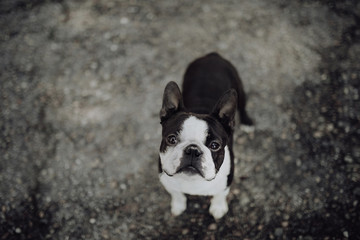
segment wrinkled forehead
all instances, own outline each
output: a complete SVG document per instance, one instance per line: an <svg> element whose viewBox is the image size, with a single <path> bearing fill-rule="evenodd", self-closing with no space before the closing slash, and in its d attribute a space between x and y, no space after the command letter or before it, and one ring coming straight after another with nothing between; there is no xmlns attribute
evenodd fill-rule
<svg viewBox="0 0 360 240"><path fill-rule="evenodd" d="M208 134L209 128L207 122L198 118L194 116L190 116L183 122L179 136L181 141L195 141L205 143Z"/></svg>

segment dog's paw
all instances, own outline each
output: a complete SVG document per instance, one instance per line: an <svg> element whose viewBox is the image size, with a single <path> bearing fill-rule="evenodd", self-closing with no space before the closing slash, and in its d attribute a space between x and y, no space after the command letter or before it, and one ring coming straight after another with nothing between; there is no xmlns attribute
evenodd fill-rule
<svg viewBox="0 0 360 240"><path fill-rule="evenodd" d="M180 196L182 197L177 196L175 199L173 196L171 203L171 213L175 216L177 216L184 212L186 209L186 197L184 196Z"/></svg>
<svg viewBox="0 0 360 240"><path fill-rule="evenodd" d="M222 218L228 211L228 205L226 201L226 200L222 201L214 201L211 203L209 211L210 213L216 220Z"/></svg>

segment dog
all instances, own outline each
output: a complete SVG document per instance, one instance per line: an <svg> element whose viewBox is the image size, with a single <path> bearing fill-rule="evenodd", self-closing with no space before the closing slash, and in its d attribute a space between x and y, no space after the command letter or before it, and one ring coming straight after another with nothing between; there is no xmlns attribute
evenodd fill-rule
<svg viewBox="0 0 360 240"><path fill-rule="evenodd" d="M182 94L178 85L174 82L169 82L165 87L160 117L162 128L162 140L160 145L159 162L159 177L162 184L171 196L171 213L176 216L180 214L186 210L187 199L185 194L194 195L212 196L209 212L216 219L222 218L228 211L227 197L233 177L234 169L233 136L236 110L239 110L240 122L245 125L252 126L253 122L246 112L246 97L241 80L234 66L228 61L216 53L211 53L192 61L184 74Z"/></svg>

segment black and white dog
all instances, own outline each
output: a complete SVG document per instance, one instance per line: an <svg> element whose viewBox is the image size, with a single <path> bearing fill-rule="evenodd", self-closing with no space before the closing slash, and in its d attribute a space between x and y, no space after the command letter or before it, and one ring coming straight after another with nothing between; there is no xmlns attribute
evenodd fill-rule
<svg viewBox="0 0 360 240"><path fill-rule="evenodd" d="M245 109L246 99L242 84L237 72L233 65L216 53L211 53L196 60L189 65L184 76L182 95L178 85L174 82L169 82L164 91L162 107L160 113L162 129L162 140L160 148L159 167L160 181L171 196L171 211L174 216L181 214L186 208L186 194L195 195L213 196L209 210L215 219L219 219L227 213L228 209L226 198L233 178L234 166L234 159L232 147L236 108L239 112L241 124L252 125L252 121L248 116Z"/></svg>

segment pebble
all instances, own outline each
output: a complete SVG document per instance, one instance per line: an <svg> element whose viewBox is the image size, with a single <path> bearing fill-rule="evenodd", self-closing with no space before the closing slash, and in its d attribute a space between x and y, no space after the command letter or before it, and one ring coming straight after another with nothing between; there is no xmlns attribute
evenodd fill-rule
<svg viewBox="0 0 360 240"><path fill-rule="evenodd" d="M343 234L344 237L348 238L349 236L349 235L348 231L344 231Z"/></svg>
<svg viewBox="0 0 360 240"><path fill-rule="evenodd" d="M96 219L92 218L91 217L89 221L91 225L92 224L95 224L96 223Z"/></svg>
<svg viewBox="0 0 360 240"><path fill-rule="evenodd" d="M321 131L317 131L312 135L316 138L321 138L323 135Z"/></svg>
<svg viewBox="0 0 360 240"><path fill-rule="evenodd" d="M122 183L121 185L120 183L120 189L122 190L126 190L127 188L126 184Z"/></svg>
<svg viewBox="0 0 360 240"><path fill-rule="evenodd" d="M124 25L129 23L129 19L127 17L123 17L120 19L120 23Z"/></svg>
<svg viewBox="0 0 360 240"><path fill-rule="evenodd" d="M208 230L213 231L214 231L218 228L217 227L216 223L213 223L208 226Z"/></svg>
<svg viewBox="0 0 360 240"><path fill-rule="evenodd" d="M186 228L182 230L182 235L185 235L189 233L189 229Z"/></svg>
<svg viewBox="0 0 360 240"><path fill-rule="evenodd" d="M119 47L118 46L117 44L113 44L110 46L110 50L113 52L117 51Z"/></svg>
<svg viewBox="0 0 360 240"><path fill-rule="evenodd" d="M240 194L240 190L237 188L236 187L233 191L234 194L236 195Z"/></svg>
<svg viewBox="0 0 360 240"><path fill-rule="evenodd" d="M344 162L351 163L353 162L353 159L348 155L346 155L344 159L346 161Z"/></svg>
<svg viewBox="0 0 360 240"><path fill-rule="evenodd" d="M289 222L287 221L283 221L281 224L283 228L287 228L289 224Z"/></svg>
<svg viewBox="0 0 360 240"><path fill-rule="evenodd" d="M283 229L281 228L276 228L274 233L275 235L275 236L279 237L283 235Z"/></svg>
<svg viewBox="0 0 360 240"><path fill-rule="evenodd" d="M334 125L331 123L329 123L329 125L328 123L326 127L328 132L330 132L334 129Z"/></svg>
<svg viewBox="0 0 360 240"><path fill-rule="evenodd" d="M296 162L296 166L299 167L303 164L302 163L300 159L297 159Z"/></svg>
<svg viewBox="0 0 360 240"><path fill-rule="evenodd" d="M23 231L19 228L16 228L15 231L18 235L19 234Z"/></svg>

